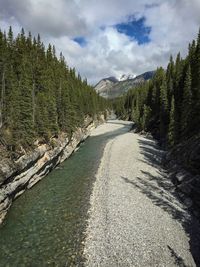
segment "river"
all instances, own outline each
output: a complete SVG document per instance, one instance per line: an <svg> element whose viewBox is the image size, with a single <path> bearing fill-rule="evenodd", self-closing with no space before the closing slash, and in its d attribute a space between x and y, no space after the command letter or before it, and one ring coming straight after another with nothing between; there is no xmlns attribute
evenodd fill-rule
<svg viewBox="0 0 200 267"><path fill-rule="evenodd" d="M7 216L5 221L0 227L0 266L12 266L10 267L23 266L82 266L84 261L82 254L84 243L84 234L88 217L87 213L89 206L89 200L95 178L95 174L98 168L106 142L111 139L130 130L130 126L124 124L124 127L108 133L88 138L83 144L81 144L79 150L57 168L48 175L31 189L27 191L14 202Z"/></svg>

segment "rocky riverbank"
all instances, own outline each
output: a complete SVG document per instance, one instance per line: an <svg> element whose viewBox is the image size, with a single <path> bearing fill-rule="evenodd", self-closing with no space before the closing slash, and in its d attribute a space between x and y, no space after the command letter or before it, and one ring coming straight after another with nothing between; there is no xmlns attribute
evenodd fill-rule
<svg viewBox="0 0 200 267"><path fill-rule="evenodd" d="M188 209L190 211L196 216L200 222L200 163L199 165L200 159L200 136L197 135L175 146L173 149L163 152L162 163L168 172L170 181L172 181L174 188L180 199ZM144 136L153 138L151 134L143 131L139 133Z"/></svg>
<svg viewBox="0 0 200 267"><path fill-rule="evenodd" d="M102 115L99 120L93 120L90 118L85 119L85 127L77 129L73 134L70 140L67 135L63 133L56 138L52 138L50 144L44 144L38 145L32 152L24 153L21 157L16 160L12 160L8 158L6 158L0 162L0 224L2 223L14 199L21 195L25 190L29 189L49 173L53 169L60 163L66 159L73 153L80 143L84 141L90 134L91 132L96 126L105 121Z"/></svg>
<svg viewBox="0 0 200 267"><path fill-rule="evenodd" d="M172 150L167 153L164 162L165 167L169 170L170 178L174 184L177 192L180 198L185 204L189 209L198 219L200 222L200 167L199 163L200 157L200 137L195 137L197 138L192 138L186 142L177 146Z"/></svg>

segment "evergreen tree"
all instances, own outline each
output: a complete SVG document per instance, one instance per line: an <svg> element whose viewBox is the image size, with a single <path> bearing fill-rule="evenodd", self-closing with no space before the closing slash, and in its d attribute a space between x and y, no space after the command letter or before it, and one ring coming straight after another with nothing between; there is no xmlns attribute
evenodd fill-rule
<svg viewBox="0 0 200 267"><path fill-rule="evenodd" d="M136 88L132 89L124 96L120 99L117 100L117 111L123 110L124 116L130 118L136 123L139 130L146 130L151 131L154 136L159 139L161 144L167 144L173 146L189 138L200 134L199 124L200 126L200 44L200 31L197 40L192 42L189 46L187 59L182 59L179 52L176 58L175 63L171 55L166 71L161 68L157 69L152 80L145 83ZM120 115L123 112L119 112Z"/></svg>
<svg viewBox="0 0 200 267"><path fill-rule="evenodd" d="M167 82L164 73L163 77L163 81L162 84L160 88L160 122L160 136L161 140L163 138L167 139L166 138L168 127L169 120L168 107L168 97L167 86Z"/></svg>
<svg viewBox="0 0 200 267"><path fill-rule="evenodd" d="M172 97L171 105L170 118L169 130L168 135L169 144L172 146L175 144L175 104L174 97Z"/></svg>
<svg viewBox="0 0 200 267"><path fill-rule="evenodd" d="M145 105L144 106L143 110L144 108L143 114L142 123L142 127L146 132L149 128L149 122L151 117L151 113L152 111L150 107Z"/></svg>
<svg viewBox="0 0 200 267"><path fill-rule="evenodd" d="M183 98L182 107L181 122L182 138L184 138L190 135L191 125L191 120L192 102L192 92L191 88L192 84L191 77L191 68L189 64L188 69L186 75L184 86Z"/></svg>
<svg viewBox="0 0 200 267"><path fill-rule="evenodd" d="M46 50L39 34L36 39L29 33L27 37L23 28L16 38L14 38L11 26L10 28L8 34L3 34L0 30L0 139L1 143L6 144L8 148L13 151L17 151L23 149L29 149L33 144L36 139L42 140L48 142L51 137L56 135L62 131L66 132L70 138L73 132L79 127L85 125L85 118L89 116L97 117L99 113L103 113L108 106L107 101L97 95L94 89L81 79L80 74L77 75L75 69L69 69L62 54L59 60L56 56L56 52L55 47L50 44Z"/></svg>
<svg viewBox="0 0 200 267"><path fill-rule="evenodd" d="M200 77L199 79L200 75L200 30L198 35L196 49L195 53L194 66L193 73L194 71L193 78L193 85L192 90L193 94L192 98L192 104L193 108L192 113L192 119L193 117L192 124L193 124L191 130L193 133L194 134L199 132L198 127L197 129L196 125L200 125Z"/></svg>

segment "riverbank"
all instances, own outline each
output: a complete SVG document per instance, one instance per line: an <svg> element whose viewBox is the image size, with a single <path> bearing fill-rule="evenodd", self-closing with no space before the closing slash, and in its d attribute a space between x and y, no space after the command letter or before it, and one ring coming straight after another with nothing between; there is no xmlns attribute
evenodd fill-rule
<svg viewBox="0 0 200 267"><path fill-rule="evenodd" d="M51 140L51 144L43 144L39 145L32 151L23 155L16 160L6 159L2 160L0 164L0 225L5 218L8 211L14 199L15 199L27 190L33 186L43 178L53 169L59 164L69 157L75 150L79 144L85 140L97 126L105 121L103 116L98 120L94 120L88 117L85 121L85 127L77 129L73 134L71 139L69 140L67 135L63 133L59 136Z"/></svg>
<svg viewBox="0 0 200 267"><path fill-rule="evenodd" d="M102 157L105 145L111 140L117 136L130 131L131 125L124 123L124 125L106 123L99 126L92 131L92 136L88 138L85 142L81 143L78 151L52 171L43 179L29 190L27 190L18 198L13 203L2 225L0 225L0 266L83 266L84 259L83 254L86 226L87 226L88 212L93 185L96 179L95 177ZM97 130L106 127L107 131L99 135L95 134Z"/></svg>
<svg viewBox="0 0 200 267"><path fill-rule="evenodd" d="M199 248L199 224L189 213L187 207L180 202L173 184L170 180L166 171L161 167L162 152L153 140L141 136L132 132L130 132L116 137L108 142L105 148L101 163L97 173L92 195L90 199L91 207L89 213L89 218L84 251L86 262L85 266L111 266L136 266L140 267L153 266L198 266L199 262L198 256ZM103 127L96 129L96 135L101 134L107 129L108 123L105 128ZM122 126L127 122L117 121L112 121L110 127L110 131L115 123Z"/></svg>

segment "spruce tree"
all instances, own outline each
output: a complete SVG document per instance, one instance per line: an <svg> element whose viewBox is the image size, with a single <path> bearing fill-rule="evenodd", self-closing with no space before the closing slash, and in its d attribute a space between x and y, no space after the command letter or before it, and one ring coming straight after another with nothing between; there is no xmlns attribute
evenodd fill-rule
<svg viewBox="0 0 200 267"><path fill-rule="evenodd" d="M152 111L150 107L146 105L144 105L143 110L142 126L142 128L146 131L148 131L149 127L150 117L151 119L151 113Z"/></svg>
<svg viewBox="0 0 200 267"><path fill-rule="evenodd" d="M160 138L163 139L163 138L165 139L167 135L167 132L169 120L168 105L168 96L167 87L167 83L166 78L164 73L162 84L160 88Z"/></svg>
<svg viewBox="0 0 200 267"><path fill-rule="evenodd" d="M171 102L170 118L169 129L168 134L168 138L170 146L173 146L175 143L175 101L173 96Z"/></svg>
<svg viewBox="0 0 200 267"><path fill-rule="evenodd" d="M86 81L82 81L80 75L77 75L75 69L69 69L62 54L59 60L56 56L55 47L50 44L46 50L39 34L37 38L33 37L30 32L27 37L23 28L16 38L14 38L11 26L8 34L0 32L0 141L6 145L11 150L19 151L22 147L27 149L30 148L36 139L41 139L47 143L52 136L56 136L61 131L65 131L70 137L76 128L84 125L84 121L87 116L97 117L99 112L104 112L108 105L106 100L97 95L93 88L88 85Z"/></svg>
<svg viewBox="0 0 200 267"><path fill-rule="evenodd" d="M195 134L199 132L199 130L196 125L200 125L200 77L199 79L200 75L200 31L199 31L196 48L195 55L194 70L193 68L194 73L192 79L195 81L192 81L193 85L192 90L193 95L192 98L192 104L193 108L192 113L193 120L192 121L192 127L191 131Z"/></svg>
<svg viewBox="0 0 200 267"><path fill-rule="evenodd" d="M192 84L191 75L191 68L189 64L187 71L184 84L183 100L182 104L181 123L182 137L183 139L187 137L190 133L191 127L191 120L192 102L192 92L191 88Z"/></svg>

